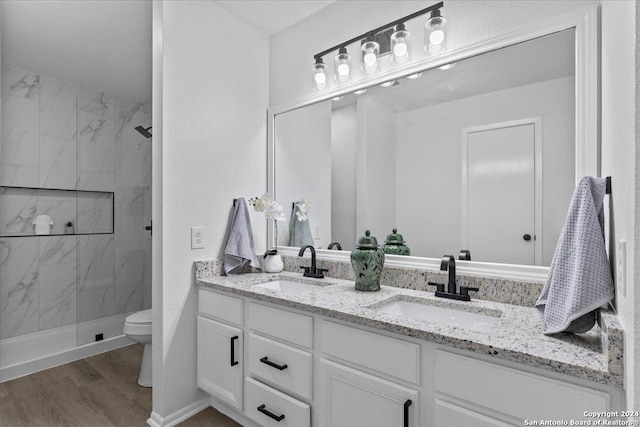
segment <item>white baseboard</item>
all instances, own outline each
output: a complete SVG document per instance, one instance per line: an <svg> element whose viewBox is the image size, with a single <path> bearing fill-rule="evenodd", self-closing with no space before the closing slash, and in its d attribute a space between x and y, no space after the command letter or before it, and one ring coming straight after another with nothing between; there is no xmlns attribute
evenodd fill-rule
<svg viewBox="0 0 640 427"><path fill-rule="evenodd" d="M152 427L172 427L178 424L205 409L211 405L211 397L206 397L184 407L165 417L160 416L157 412L153 411L147 421L147 424Z"/></svg>
<svg viewBox="0 0 640 427"><path fill-rule="evenodd" d="M84 345L71 348L24 362L14 364L0 368L0 383L64 364L133 344L135 343L123 334L115 337Z"/></svg>

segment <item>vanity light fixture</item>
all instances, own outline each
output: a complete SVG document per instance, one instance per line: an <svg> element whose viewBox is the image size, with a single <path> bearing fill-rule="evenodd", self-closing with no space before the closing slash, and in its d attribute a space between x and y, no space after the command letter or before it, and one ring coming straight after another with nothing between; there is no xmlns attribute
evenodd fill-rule
<svg viewBox="0 0 640 427"><path fill-rule="evenodd" d="M366 93L367 89L365 88L363 89L357 90L353 92L356 95L360 95Z"/></svg>
<svg viewBox="0 0 640 427"><path fill-rule="evenodd" d="M409 79L416 79L422 76L423 74L423 72L419 72L417 73L412 74L406 77Z"/></svg>
<svg viewBox="0 0 640 427"><path fill-rule="evenodd" d="M425 25L425 54L429 56L437 55L443 53L447 50L447 32L446 19L442 17L440 9L436 9L431 12L431 16L427 21Z"/></svg>
<svg viewBox="0 0 640 427"><path fill-rule="evenodd" d="M343 96L338 96L333 98L332 97L332 101L339 101L343 99L345 97Z"/></svg>
<svg viewBox="0 0 640 427"><path fill-rule="evenodd" d="M332 52L339 51L334 58L334 81L338 84L343 84L350 81L352 77L351 57L347 52L347 46L360 41L362 56L362 72L365 76L374 74L380 71L380 64L379 57L387 54L391 56L390 62L394 66L402 66L411 62L411 34L406 28L406 22L426 14L432 14L425 25L425 52L429 55L434 55L446 51L446 22L439 10L444 7L444 3L440 2L391 22L348 40L314 55L315 63L313 67L313 89L322 90L328 88L328 83L326 66L323 61L323 57ZM417 78L422 73L415 73Z"/></svg>
<svg viewBox="0 0 640 427"><path fill-rule="evenodd" d="M390 37L391 45L391 65L403 65L411 62L410 39L410 32L406 30L405 25L402 23L397 25L395 31Z"/></svg>
<svg viewBox="0 0 640 427"><path fill-rule="evenodd" d="M388 87L400 85L398 84L400 83L395 80L391 80L393 81L388 81L381 84L379 85L382 87Z"/></svg>
<svg viewBox="0 0 640 427"><path fill-rule="evenodd" d="M324 63L322 58L316 58L316 62L313 66L313 82L312 82L314 90L324 90L327 86L326 65Z"/></svg>
<svg viewBox="0 0 640 427"><path fill-rule="evenodd" d="M361 46L362 56L362 72L365 74L370 75L375 73L379 71L378 60L378 56L380 52L380 44L377 42L370 36Z"/></svg>
<svg viewBox="0 0 640 427"><path fill-rule="evenodd" d="M334 78L337 83L345 83L351 80L351 55L347 54L347 50L345 47L341 47L338 53L334 59Z"/></svg>
<svg viewBox="0 0 640 427"><path fill-rule="evenodd" d="M440 67L437 67L441 70L447 70L451 69L455 67L457 63L456 62L452 62L454 63L451 63L444 65Z"/></svg>

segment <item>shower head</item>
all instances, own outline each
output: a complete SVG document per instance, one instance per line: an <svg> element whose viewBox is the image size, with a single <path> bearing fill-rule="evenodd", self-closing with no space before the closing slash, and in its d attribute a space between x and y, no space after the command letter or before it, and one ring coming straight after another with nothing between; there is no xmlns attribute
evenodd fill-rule
<svg viewBox="0 0 640 427"><path fill-rule="evenodd" d="M151 138L152 136L152 134L148 131L153 128L152 127L144 128L141 126L137 126L135 129L146 138Z"/></svg>

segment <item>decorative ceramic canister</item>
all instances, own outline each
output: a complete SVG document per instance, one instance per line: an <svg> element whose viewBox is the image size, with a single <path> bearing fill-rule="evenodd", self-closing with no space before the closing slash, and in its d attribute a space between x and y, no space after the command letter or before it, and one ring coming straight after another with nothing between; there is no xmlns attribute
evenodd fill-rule
<svg viewBox="0 0 640 427"><path fill-rule="evenodd" d="M383 247L385 254L410 256L410 248L406 245L402 235L397 233L397 229L395 227L392 231L392 234L387 235L386 241Z"/></svg>
<svg viewBox="0 0 640 427"><path fill-rule="evenodd" d="M355 273L355 289L362 291L376 291L380 290L380 282L384 261L384 250L378 246L376 238L370 235L370 230L366 230L365 235L359 239L357 246L351 253L350 259Z"/></svg>

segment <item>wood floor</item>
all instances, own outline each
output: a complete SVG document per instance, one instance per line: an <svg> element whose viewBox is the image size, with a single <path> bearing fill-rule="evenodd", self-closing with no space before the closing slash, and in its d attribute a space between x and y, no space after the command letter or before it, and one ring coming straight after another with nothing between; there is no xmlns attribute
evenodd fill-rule
<svg viewBox="0 0 640 427"><path fill-rule="evenodd" d="M127 427L145 426L152 409L152 401L151 388L140 387L137 382L143 346L136 344L0 384L0 427L39 426L63 426L96 427L108 426ZM181 427L235 427L240 425L212 408L208 408L180 424Z"/></svg>

